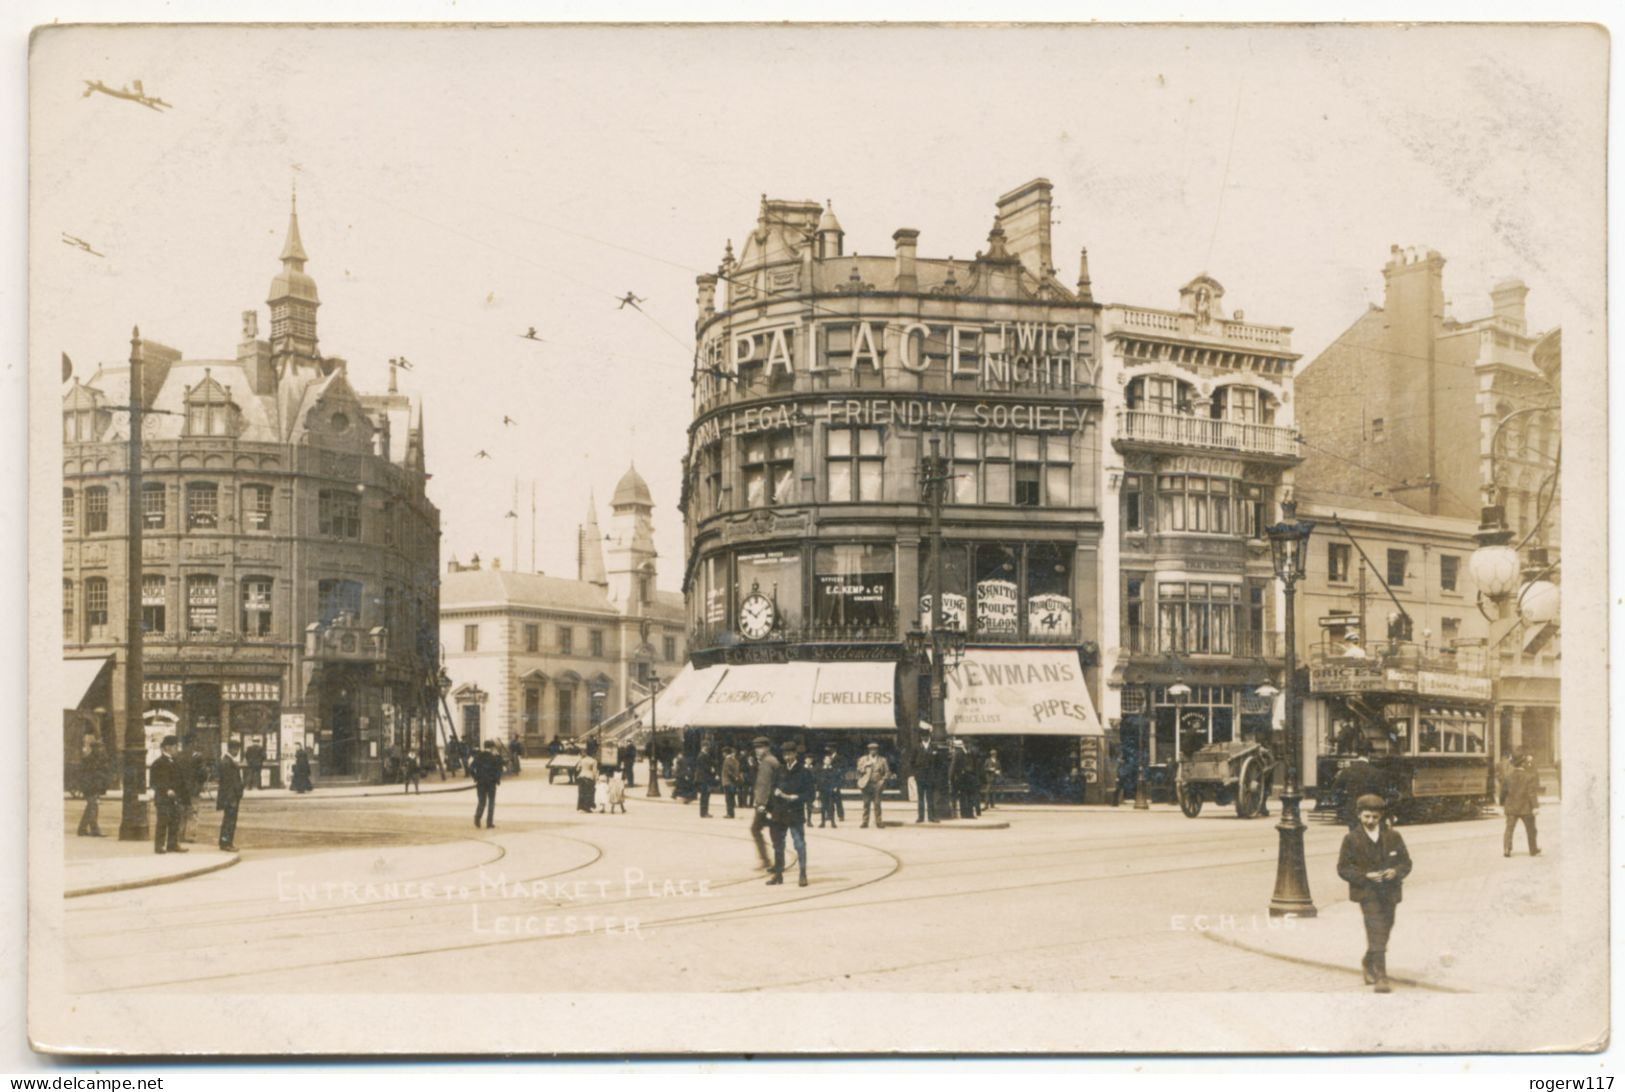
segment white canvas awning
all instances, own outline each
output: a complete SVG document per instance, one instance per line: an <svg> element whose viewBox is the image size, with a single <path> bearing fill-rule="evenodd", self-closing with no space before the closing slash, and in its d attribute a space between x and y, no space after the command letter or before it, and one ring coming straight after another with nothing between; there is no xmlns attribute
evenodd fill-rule
<svg viewBox="0 0 1625 1092"><path fill-rule="evenodd" d="M895 730L895 687L896 665L890 662L819 663L807 724L813 729L856 729Z"/></svg>
<svg viewBox="0 0 1625 1092"><path fill-rule="evenodd" d="M950 734L967 736L988 735L1104 736L1104 732L1086 687L1077 651L1069 649L1040 649L968 648L958 665L946 672L946 720Z"/></svg>
<svg viewBox="0 0 1625 1092"><path fill-rule="evenodd" d="M787 663L732 666L723 669L726 673L708 696L696 704L688 721L689 725L699 727L805 726L810 712L812 693L815 687L818 665L810 663Z"/></svg>
<svg viewBox="0 0 1625 1092"><path fill-rule="evenodd" d="M718 666L697 669L690 665L685 665L681 672L655 696L652 709L655 726L659 731L689 727L689 718L698 704L703 703L728 669ZM640 704L638 721L641 729L648 730L651 722L651 702L646 698Z"/></svg>
<svg viewBox="0 0 1625 1092"><path fill-rule="evenodd" d="M84 704L91 689L111 663L111 656L91 659L62 659L61 664L61 681L65 710L77 710Z"/></svg>

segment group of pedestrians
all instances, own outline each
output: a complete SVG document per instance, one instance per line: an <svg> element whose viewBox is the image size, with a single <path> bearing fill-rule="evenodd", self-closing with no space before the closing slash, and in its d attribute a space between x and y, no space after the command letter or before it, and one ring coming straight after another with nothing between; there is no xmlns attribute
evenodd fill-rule
<svg viewBox="0 0 1625 1092"><path fill-rule="evenodd" d="M915 823L939 823L945 810L947 817L977 818L987 809L995 806L995 788L1003 772L997 750L990 749L985 756L975 747L960 739L943 742L933 741L929 728L922 728L919 745L913 761L917 811Z"/></svg>
<svg viewBox="0 0 1625 1092"><path fill-rule="evenodd" d="M198 801L203 797L210 773L209 765L190 740L183 752L175 735L168 735L161 740L159 756L150 767L149 777L154 799L154 850L159 854L189 852L183 844L195 842ZM215 762L213 772L217 782L215 798L216 809L222 813L217 845L223 851L236 852L235 835L239 808L246 786L239 743L234 740Z"/></svg>

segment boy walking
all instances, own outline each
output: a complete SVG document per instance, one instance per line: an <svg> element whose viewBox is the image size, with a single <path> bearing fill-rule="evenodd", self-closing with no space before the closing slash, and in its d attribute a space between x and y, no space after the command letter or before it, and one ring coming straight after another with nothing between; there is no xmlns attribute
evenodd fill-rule
<svg viewBox="0 0 1625 1092"><path fill-rule="evenodd" d="M1367 793L1356 800L1360 828L1345 834L1339 857L1337 874L1349 884L1349 898L1361 906L1367 938L1367 950L1362 962L1366 984L1374 984L1376 993L1391 993L1385 960L1387 944L1394 924L1396 907L1402 899L1402 883L1413 867L1402 836L1382 822L1385 804L1382 797Z"/></svg>

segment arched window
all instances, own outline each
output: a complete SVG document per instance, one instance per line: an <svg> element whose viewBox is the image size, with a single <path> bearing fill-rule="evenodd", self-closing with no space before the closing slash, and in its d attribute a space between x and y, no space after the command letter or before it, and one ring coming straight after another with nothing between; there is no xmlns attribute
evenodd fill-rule
<svg viewBox="0 0 1625 1092"><path fill-rule="evenodd" d="M1125 396L1127 409L1162 415L1191 414L1194 389L1190 384L1171 376L1145 375L1135 379L1128 384Z"/></svg>
<svg viewBox="0 0 1625 1092"><path fill-rule="evenodd" d="M109 619L108 614L108 583L105 578L95 577L85 580L85 640L89 643L106 639Z"/></svg>
<svg viewBox="0 0 1625 1092"><path fill-rule="evenodd" d="M212 481L188 482L186 489L187 529L214 529L218 527L218 485Z"/></svg>

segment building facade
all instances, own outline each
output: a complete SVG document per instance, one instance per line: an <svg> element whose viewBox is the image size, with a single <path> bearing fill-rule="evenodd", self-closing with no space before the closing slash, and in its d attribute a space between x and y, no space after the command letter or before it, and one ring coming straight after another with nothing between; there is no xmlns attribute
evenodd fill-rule
<svg viewBox="0 0 1625 1092"><path fill-rule="evenodd" d="M1490 314L1464 322L1454 318L1444 293L1442 255L1393 247L1384 270L1384 305L1372 307L1299 373L1299 423L1310 444L1298 478L1304 490L1352 497L1385 498L1414 513L1473 521L1499 508L1528 574L1555 581L1560 554L1560 336L1555 330L1542 335L1529 331L1525 303L1529 289L1519 280L1501 281L1490 291ZM1486 671L1495 678L1495 730L1500 753L1529 752L1552 773L1560 752L1559 676L1560 648L1557 623L1523 624L1515 602L1481 603L1489 625Z"/></svg>
<svg viewBox="0 0 1625 1092"><path fill-rule="evenodd" d="M191 736L211 755L230 737L265 747L272 768L287 768L297 745L313 749L322 778L375 779L387 750L428 729L435 699L439 514L427 497L422 409L392 384L385 394L365 394L351 386L344 359L320 355L317 339L317 295L294 212L269 297L271 338L260 338L257 311L243 312L241 341L235 359L187 360L176 350L137 336L130 351L140 359L143 390L131 392L129 368L103 368L87 381L71 380L63 395L63 630L67 658L116 658L112 702L122 725L126 593L130 580L139 580L144 641L144 718L151 741L169 732ZM128 412L133 393L145 408L140 496L129 496ZM141 525L142 561L139 574L127 571L127 520L133 503Z"/></svg>
<svg viewBox="0 0 1625 1092"><path fill-rule="evenodd" d="M447 708L458 735L467 742L519 740L528 753L536 753L554 741L577 738L647 697L653 682L670 681L685 663L686 641L682 595L656 589L657 555L653 544L652 495L634 467L623 476L612 499L609 535L601 535L593 503L578 534L577 579L503 570L494 558L490 564L449 562L440 590L440 641L445 654Z"/></svg>
<svg viewBox="0 0 1625 1092"><path fill-rule="evenodd" d="M1205 273L1181 288L1174 309L1111 305L1104 310L1105 393L1113 459L1106 472L1112 499L1105 507L1103 613L1114 625L1106 640L1106 717L1118 730L1121 759L1115 769L1130 792L1143 764L1153 796L1171 792L1175 761L1205 743L1254 738L1269 740L1279 715L1267 686L1282 687L1281 603L1265 529L1279 518L1301 450L1293 413L1293 352L1290 327L1247 322L1243 313L1226 314L1223 286Z"/></svg>
<svg viewBox="0 0 1625 1092"><path fill-rule="evenodd" d="M717 274L699 277L694 413L685 465L686 580L692 666L704 670L703 692L673 694L673 713L689 726L723 733L767 726L803 735L825 731L846 750L875 737L909 763L930 707L921 661L909 655L909 636L930 624L936 577L919 466L936 446L950 473L943 520L941 604L947 628L965 634L967 649L946 680L948 730L957 736L996 735L1008 774L1037 788L1076 795L1085 771L1096 771L1102 432L1098 317L1084 257L1076 285L1063 285L1051 261L1051 184L1039 178L1000 197L985 249L969 260L920 258L917 230L896 230L890 256L850 255L834 212L813 202L762 199L758 219L735 258L731 242ZM1067 692L1040 708L1041 679Z"/></svg>

